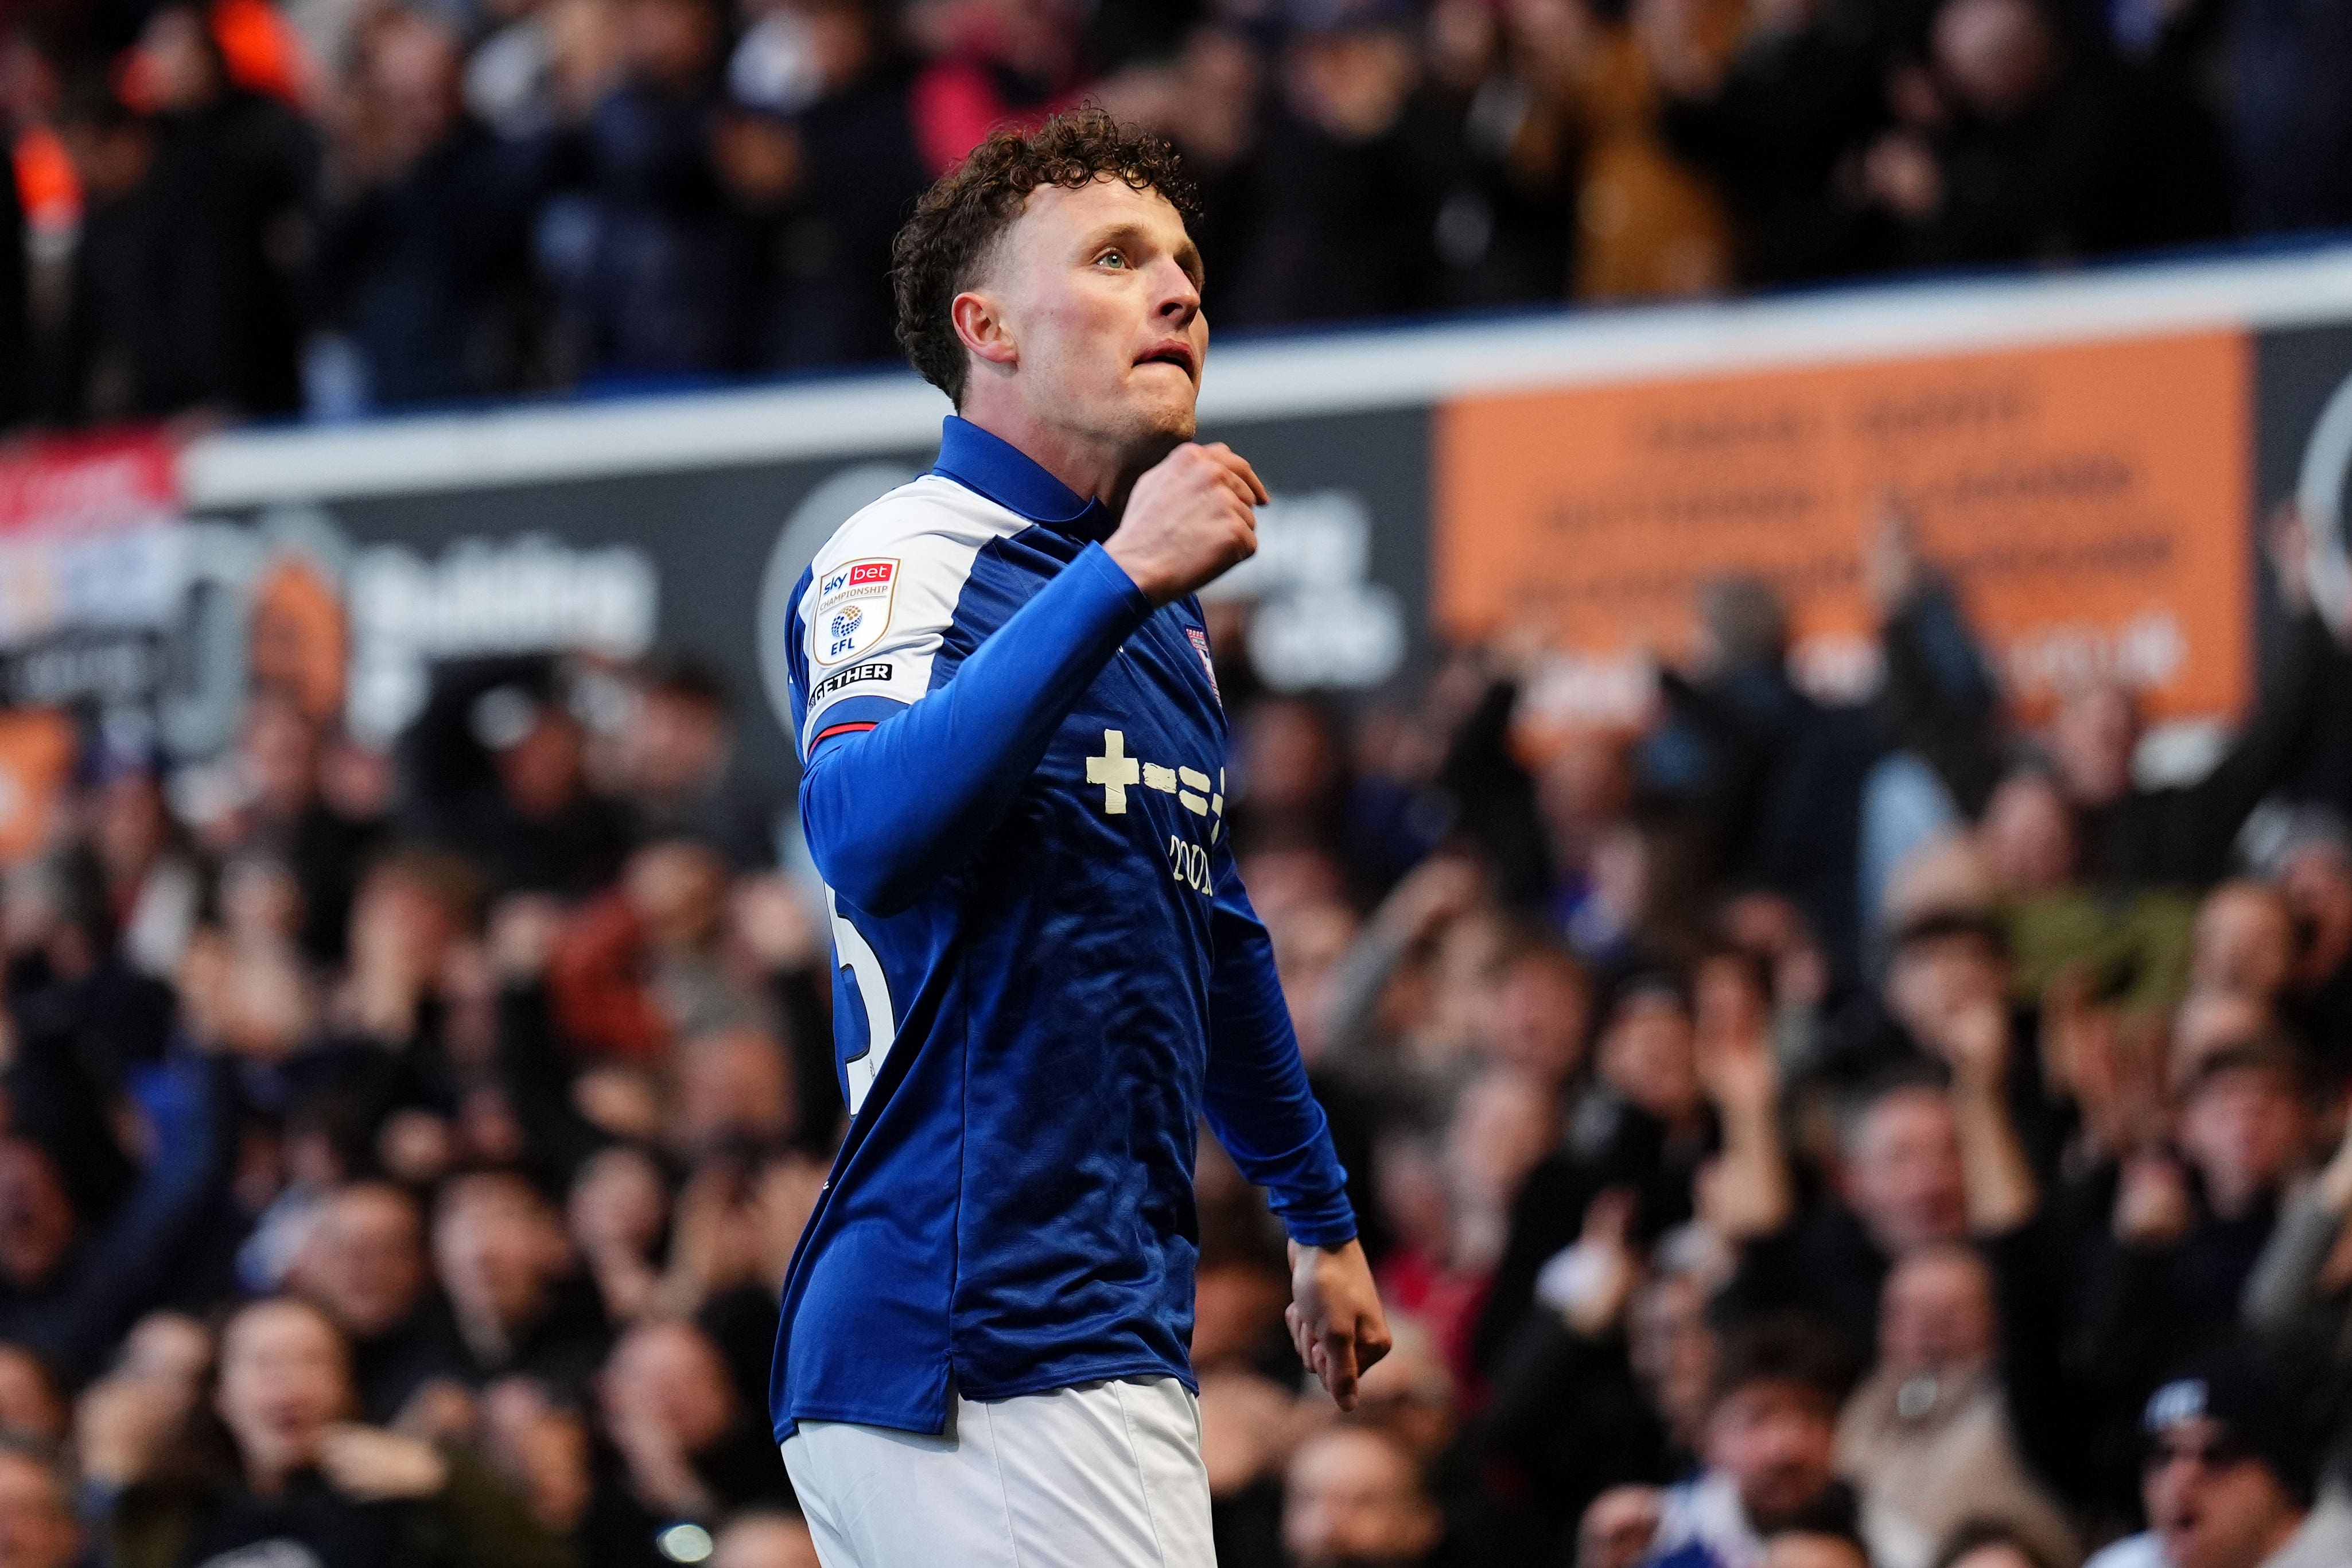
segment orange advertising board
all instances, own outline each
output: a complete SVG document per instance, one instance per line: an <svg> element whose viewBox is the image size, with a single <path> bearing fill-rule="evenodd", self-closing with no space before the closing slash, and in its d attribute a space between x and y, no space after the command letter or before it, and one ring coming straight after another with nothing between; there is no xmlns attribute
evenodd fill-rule
<svg viewBox="0 0 2352 1568"><path fill-rule="evenodd" d="M2113 670L2140 687L2161 716L2233 711L2249 695L2251 345L2242 333L2212 333L1459 399L1438 411L1434 455L1433 602L1443 630L1479 636L1535 625L1570 653L1597 664L1688 648L1696 588L1722 573L1758 574L1779 586L1790 605L1799 661L1826 686L1866 685L1873 644L1861 571L1864 549L1886 497L1897 497L1915 517L1926 552L1951 573L2016 694L2031 705L2081 671Z"/></svg>
<svg viewBox="0 0 2352 1568"><path fill-rule="evenodd" d="M76 737L71 720L53 709L18 708L0 711L0 866L12 865L47 848L57 822L59 798L76 757Z"/></svg>

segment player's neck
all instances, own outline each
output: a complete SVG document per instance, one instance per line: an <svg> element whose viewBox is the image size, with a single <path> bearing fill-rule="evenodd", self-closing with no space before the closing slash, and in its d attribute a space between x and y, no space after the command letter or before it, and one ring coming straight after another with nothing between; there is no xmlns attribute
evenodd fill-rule
<svg viewBox="0 0 2352 1568"><path fill-rule="evenodd" d="M959 416L1014 447L1077 496L1100 501L1115 517L1121 512L1134 482L1165 453L1138 454L1129 444L1096 433L1078 431L1039 418L1026 404L1013 399L969 398Z"/></svg>

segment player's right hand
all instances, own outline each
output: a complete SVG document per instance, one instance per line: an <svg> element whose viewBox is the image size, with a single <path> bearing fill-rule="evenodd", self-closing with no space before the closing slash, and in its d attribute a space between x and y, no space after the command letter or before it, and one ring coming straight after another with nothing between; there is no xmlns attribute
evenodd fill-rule
<svg viewBox="0 0 2352 1568"><path fill-rule="evenodd" d="M1392 1343L1377 1286L1360 1242L1352 1239L1334 1247L1288 1246L1294 1299L1286 1311L1286 1322L1305 1366L1319 1379L1342 1412L1352 1412L1358 1404L1360 1375L1385 1356Z"/></svg>
<svg viewBox="0 0 2352 1568"><path fill-rule="evenodd" d="M1198 590L1256 551L1255 507L1268 501L1268 493L1248 463L1223 444L1181 445L1135 482L1120 524L1104 548L1157 607Z"/></svg>

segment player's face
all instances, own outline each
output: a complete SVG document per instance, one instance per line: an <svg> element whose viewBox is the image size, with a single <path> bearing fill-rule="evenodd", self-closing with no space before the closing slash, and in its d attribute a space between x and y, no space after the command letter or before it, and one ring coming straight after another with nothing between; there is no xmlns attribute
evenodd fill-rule
<svg viewBox="0 0 2352 1568"><path fill-rule="evenodd" d="M1195 402L1208 341L1208 327L1200 308L1201 260L1175 208L1156 191L1139 191L1106 177L1078 190L1045 186L1030 195L1022 214L1004 235L982 289L996 303L1016 354L1011 371L1039 421L1128 449L1174 444L1193 436ZM992 367L974 365L973 375L992 374Z"/></svg>

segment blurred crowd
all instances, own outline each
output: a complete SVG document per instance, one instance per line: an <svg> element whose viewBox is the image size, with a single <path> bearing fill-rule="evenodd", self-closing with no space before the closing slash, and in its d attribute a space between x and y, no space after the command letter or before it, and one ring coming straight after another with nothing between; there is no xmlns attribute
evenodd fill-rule
<svg viewBox="0 0 2352 1568"><path fill-rule="evenodd" d="M327 417L559 387L645 385L891 360L888 242L917 193L996 124L1091 99L1176 141L1204 193L1208 311L1222 327L1262 326L1541 302L1715 293L1921 267L2036 263L2352 222L2352 13L2336 0L12 0L0 6L0 125L17 178L0 181L0 426L178 415Z"/></svg>
<svg viewBox="0 0 2352 1568"><path fill-rule="evenodd" d="M2273 643L2258 697L2210 770L2152 782L2137 693L2087 675L2040 709L2005 693L1955 585L1894 515L1864 551L1886 679L1865 705L1826 706L1791 681L1785 610L1760 582L1712 581L1696 607L1702 632L1631 728L1539 731L1523 700L1549 657L1533 635L1454 651L1412 685L1348 705L1269 692L1234 658L1219 671L1234 727L1231 825L1398 1335L1344 1419L1296 1364L1281 1232L1204 1135L1195 1363L1222 1563L1237 1568L2333 1568L2352 1554L2352 658L2329 631L2352 606L2315 604L2292 515L2272 540ZM55 843L8 874L0 904L0 1565L9 1568L807 1567L814 1560L770 1433L765 1396L781 1277L843 1129L826 916L782 800L752 789L735 765L733 695L698 658L666 652L630 664L549 656L452 663L390 750L360 746L306 692L256 684L228 756L172 759L129 723L91 721ZM1238 649L1246 605L1224 604L1217 645Z"/></svg>

